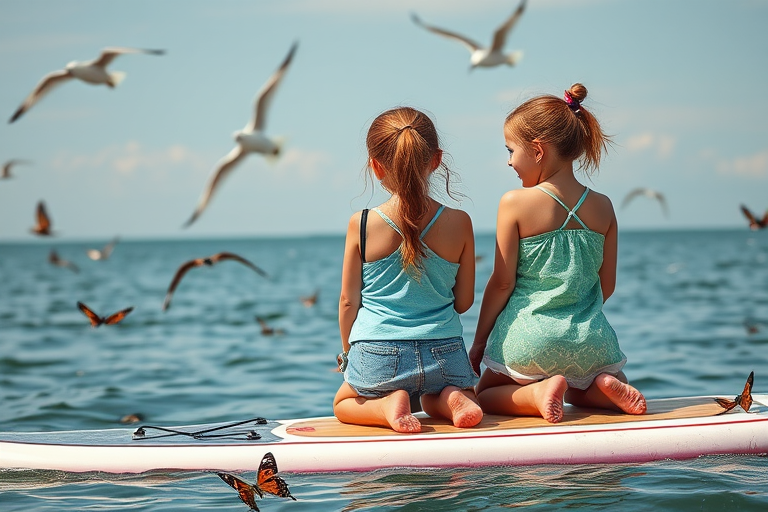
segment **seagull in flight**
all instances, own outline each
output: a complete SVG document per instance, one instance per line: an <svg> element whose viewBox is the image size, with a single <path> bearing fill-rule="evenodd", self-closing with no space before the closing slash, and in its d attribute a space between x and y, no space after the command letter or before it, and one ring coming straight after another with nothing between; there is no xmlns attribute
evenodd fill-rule
<svg viewBox="0 0 768 512"><path fill-rule="evenodd" d="M115 58L122 54L137 53L156 55L163 55L165 50L142 49L118 47L108 47L103 49L97 59L84 62L74 61L67 64L63 70L54 71L48 74L41 80L16 111L8 122L13 123L18 119L38 101L56 86L72 79L78 79L87 83L96 85L104 84L111 88L116 86L126 77L124 72L109 72L106 68Z"/></svg>
<svg viewBox="0 0 768 512"><path fill-rule="evenodd" d="M52 236L50 217L48 215L43 201L39 201L36 210L36 219L37 223L31 230L32 233L42 236Z"/></svg>
<svg viewBox="0 0 768 512"><path fill-rule="evenodd" d="M0 173L0 179L8 179L12 177L11 168L19 164L27 164L31 162L25 160L11 159L13 160L6 161L2 167L2 171Z"/></svg>
<svg viewBox="0 0 768 512"><path fill-rule="evenodd" d="M742 205L740 207L742 212L749 222L750 229L754 230L763 229L768 227L768 211L765 212L762 218L759 218L752 213L746 206Z"/></svg>
<svg viewBox="0 0 768 512"><path fill-rule="evenodd" d="M208 266L212 266L220 261L229 260L237 261L251 268L264 278L268 277L264 271L246 259L236 254L228 252L221 252L208 257L198 258L185 262L179 267L170 284L162 307L164 311L168 309L174 292L182 278L190 269L204 265Z"/></svg>
<svg viewBox="0 0 768 512"><path fill-rule="evenodd" d="M105 260L109 258L115 246L119 240L119 237L115 237L115 238L100 250L96 249L90 249L86 250L87 256L92 260L96 261L101 260Z"/></svg>
<svg viewBox="0 0 768 512"><path fill-rule="evenodd" d="M257 153L276 158L280 152L280 144L266 136L264 132L266 124L267 112L277 89L291 62L298 45L296 41L291 47L283 62L258 93L254 105L254 113L252 119L242 130L235 132L233 136L237 144L219 163L210 178L200 198L196 209L190 218L183 227L188 227L197 219L207 206L216 188L227 175L250 153Z"/></svg>
<svg viewBox="0 0 768 512"><path fill-rule="evenodd" d="M67 260L61 258L55 250L51 249L48 260L52 265L60 267L68 268L75 273L79 273L79 268L73 263Z"/></svg>
<svg viewBox="0 0 768 512"><path fill-rule="evenodd" d="M623 200L621 207L623 209L635 198L639 196L644 196L659 202L666 218L670 217L666 200L663 194L650 188L639 187L634 189L627 194Z"/></svg>
<svg viewBox="0 0 768 512"><path fill-rule="evenodd" d="M522 57L523 51L517 51L510 53L504 53L503 49L509 32L519 20L525 8L526 0L522 0L518 7L506 21L495 31L492 43L489 48L485 48L474 41L457 33L425 24L416 14L412 14L412 20L418 25L436 34L458 41L466 46L471 53L470 60L470 71L476 67L492 67L504 64L511 66L517 64Z"/></svg>

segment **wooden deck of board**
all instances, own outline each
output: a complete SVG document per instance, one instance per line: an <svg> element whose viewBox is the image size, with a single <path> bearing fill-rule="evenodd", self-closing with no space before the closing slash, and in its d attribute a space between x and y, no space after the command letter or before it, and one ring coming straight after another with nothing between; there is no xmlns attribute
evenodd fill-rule
<svg viewBox="0 0 768 512"><path fill-rule="evenodd" d="M692 418L713 416L724 411L712 398L698 397L655 400L649 400L647 413L643 415L633 415L603 410L579 408L571 406L566 406L564 418L560 423L552 424L539 417L515 417L491 415L486 415L477 427L461 429L453 426L445 420L428 417L420 418L423 434L466 433L507 429L542 427L558 428L560 426L610 424L629 422L639 422L655 420ZM294 423L287 428L287 434L310 437L355 437L378 436L406 436L411 434L396 433L389 428L343 424L333 417Z"/></svg>

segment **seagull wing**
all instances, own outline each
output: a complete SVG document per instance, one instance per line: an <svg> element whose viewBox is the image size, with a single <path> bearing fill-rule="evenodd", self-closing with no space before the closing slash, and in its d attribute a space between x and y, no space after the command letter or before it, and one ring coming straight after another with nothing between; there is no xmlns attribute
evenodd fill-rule
<svg viewBox="0 0 768 512"><path fill-rule="evenodd" d="M108 258L111 254L115 246L119 240L119 237L116 237L104 247L101 252L104 259Z"/></svg>
<svg viewBox="0 0 768 512"><path fill-rule="evenodd" d="M621 205L622 209L626 207L634 198L645 193L645 189L641 188L637 188L630 191L624 198Z"/></svg>
<svg viewBox="0 0 768 512"><path fill-rule="evenodd" d="M37 207L37 211L36 215L39 229L44 232L50 230L50 220L47 214L44 203L40 201Z"/></svg>
<svg viewBox="0 0 768 512"><path fill-rule="evenodd" d="M526 0L523 0L513 14L508 18L506 22L495 31L490 51L501 51L505 44L507 35L517 22L523 13L526 5Z"/></svg>
<svg viewBox="0 0 768 512"><path fill-rule="evenodd" d="M179 267L170 284L162 307L164 311L169 307L174 292L180 281L189 269L201 265L203 261L200 259L193 259L183 264Z"/></svg>
<svg viewBox="0 0 768 512"><path fill-rule="evenodd" d="M740 208L743 214L747 219L749 221L750 225L752 225L757 223L756 219L753 214L746 206L740 204Z"/></svg>
<svg viewBox="0 0 768 512"><path fill-rule="evenodd" d="M188 227L194 222L205 209L217 186L247 154L239 144L223 158L209 180L207 185L202 194L197 207L190 218L182 227Z"/></svg>
<svg viewBox="0 0 768 512"><path fill-rule="evenodd" d="M456 33L425 24L421 20L416 14L412 14L412 19L415 23L432 32L445 37L459 41L463 44L472 52L473 52L481 48L479 44L472 40L466 37Z"/></svg>
<svg viewBox="0 0 768 512"><path fill-rule="evenodd" d="M242 257L236 254L228 252L220 252L211 257L211 260L215 263L219 261L228 260L234 260L244 264L251 268L263 277L268 277L266 273L261 269L249 261Z"/></svg>
<svg viewBox="0 0 768 512"><path fill-rule="evenodd" d="M8 123L12 123L19 118L47 93L56 86L72 78L68 71L64 70L59 70L48 74L41 80L16 111L10 119Z"/></svg>
<svg viewBox="0 0 768 512"><path fill-rule="evenodd" d="M166 50L143 49L120 47L105 47L102 51L98 58L90 62L90 65L102 67L103 68L107 66L119 55L133 53L139 53L157 55L163 55Z"/></svg>
<svg viewBox="0 0 768 512"><path fill-rule="evenodd" d="M2 177L6 177L10 176L11 169L16 165L21 164L28 164L32 162L26 160L12 159L5 162L2 168Z"/></svg>
<svg viewBox="0 0 768 512"><path fill-rule="evenodd" d="M267 111L270 105L276 89L286 72L291 62L298 45L296 41L291 47L286 57L276 72L270 78L257 95L257 98L254 104L254 116L250 123L246 126L246 130L254 131L257 130L262 131L266 124Z"/></svg>
<svg viewBox="0 0 768 512"><path fill-rule="evenodd" d="M762 227L764 228L768 226L768 211L766 211L761 221L758 221L758 224Z"/></svg>

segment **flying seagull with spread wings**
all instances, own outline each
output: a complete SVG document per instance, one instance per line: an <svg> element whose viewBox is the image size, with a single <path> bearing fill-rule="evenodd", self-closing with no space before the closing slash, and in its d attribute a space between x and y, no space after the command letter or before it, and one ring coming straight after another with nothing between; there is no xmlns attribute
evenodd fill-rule
<svg viewBox="0 0 768 512"><path fill-rule="evenodd" d="M755 230L763 229L768 227L768 211L765 212L762 218L758 217L745 206L741 205L740 207L743 214L746 218L748 220L750 229Z"/></svg>
<svg viewBox="0 0 768 512"><path fill-rule="evenodd" d="M101 250L95 249L87 249L86 252L87 256L92 260L96 261L101 260L105 260L109 258L115 246L119 240L119 237L116 237L106 245Z"/></svg>
<svg viewBox="0 0 768 512"><path fill-rule="evenodd" d="M50 264L54 265L59 267L68 268L75 273L79 273L79 268L73 263L67 260L61 258L55 250L51 249L48 260Z"/></svg>
<svg viewBox="0 0 768 512"><path fill-rule="evenodd" d="M625 208L631 201L637 197L642 196L658 201L666 218L669 217L669 212L666 200L663 194L655 190L648 188L640 187L632 190L626 195L622 202L621 209Z"/></svg>
<svg viewBox="0 0 768 512"><path fill-rule="evenodd" d="M188 227L202 214L216 189L225 177L250 153L258 153L277 158L280 152L280 144L266 136L264 132L266 125L267 112L277 89L291 62L299 43L294 43L279 68L270 78L257 95L255 100L253 117L243 129L234 133L234 138L237 144L218 164L211 176L199 200L197 207L190 218L182 227Z"/></svg>
<svg viewBox="0 0 768 512"><path fill-rule="evenodd" d="M517 51L510 53L504 53L503 49L505 45L507 36L523 14L527 0L523 0L512 14L495 32L491 46L487 48L483 47L471 39L457 33L425 24L417 15L412 14L412 20L417 24L434 33L457 41L465 45L471 53L470 60L470 70L476 67L492 67L504 64L511 66L517 64L522 57L522 51Z"/></svg>
<svg viewBox="0 0 768 512"><path fill-rule="evenodd" d="M187 261L180 266L174 276L169 286L162 308L163 310L167 310L169 306L174 292L179 283L184 276L190 269L204 265L208 266L212 266L220 261L231 260L237 261L249 267L263 277L268 277L264 271L246 259L236 254L228 252L220 252L209 257L199 258Z"/></svg>
<svg viewBox="0 0 768 512"><path fill-rule="evenodd" d="M40 236L51 236L54 234L51 230L51 221L48 215L43 201L39 201L36 210L36 225L31 230L31 232Z"/></svg>
<svg viewBox="0 0 768 512"><path fill-rule="evenodd" d="M126 77L124 72L109 72L106 67L117 57L122 54L137 53L156 55L165 54L164 50L141 49L117 47L108 47L103 49L97 59L83 62L75 61L68 63L63 70L53 71L45 76L23 102L10 119L8 123L13 123L18 119L45 95L55 87L72 79L78 79L87 83L95 85L104 84L113 89Z"/></svg>
<svg viewBox="0 0 768 512"><path fill-rule="evenodd" d="M0 172L0 179L8 179L12 177L11 171L12 167L13 167L19 164L27 164L31 162L24 160L13 159L7 161L3 164L2 169Z"/></svg>

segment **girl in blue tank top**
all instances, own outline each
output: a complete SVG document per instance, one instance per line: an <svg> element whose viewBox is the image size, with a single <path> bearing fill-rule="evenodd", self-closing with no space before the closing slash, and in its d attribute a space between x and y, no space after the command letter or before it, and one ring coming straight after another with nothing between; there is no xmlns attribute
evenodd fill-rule
<svg viewBox="0 0 768 512"><path fill-rule="evenodd" d="M334 398L334 414L344 423L389 427L399 432L420 432L421 424L411 411L411 399L419 400L426 414L447 419L458 427L472 427L483 418L473 388L478 378L469 364L459 315L473 304L475 267L474 236L471 221L465 212L445 207L430 197L430 176L441 175L448 191L450 171L443 161L436 129L428 116L412 108L402 107L384 112L373 121L367 135L368 167L392 197L368 213L368 209L354 214L349 222L344 255L339 313L339 321L343 352L339 358L345 381Z"/></svg>
<svg viewBox="0 0 768 512"><path fill-rule="evenodd" d="M574 84L562 98L546 95L526 101L507 117L504 127L510 167L514 168L524 188L505 193L498 209L496 255L493 272L485 289L476 334L469 356L474 369L479 373L481 360L486 366L477 387L479 403L486 413L540 416L553 423L563 419L563 399L574 405L618 410L631 414L642 414L647 410L643 394L628 384L622 370L626 360L615 333L603 313L602 304L614 291L616 278L617 230L615 214L610 199L583 186L574 176L574 161L579 160L585 173L596 170L609 141L595 117L580 104L588 92L582 84Z"/></svg>

